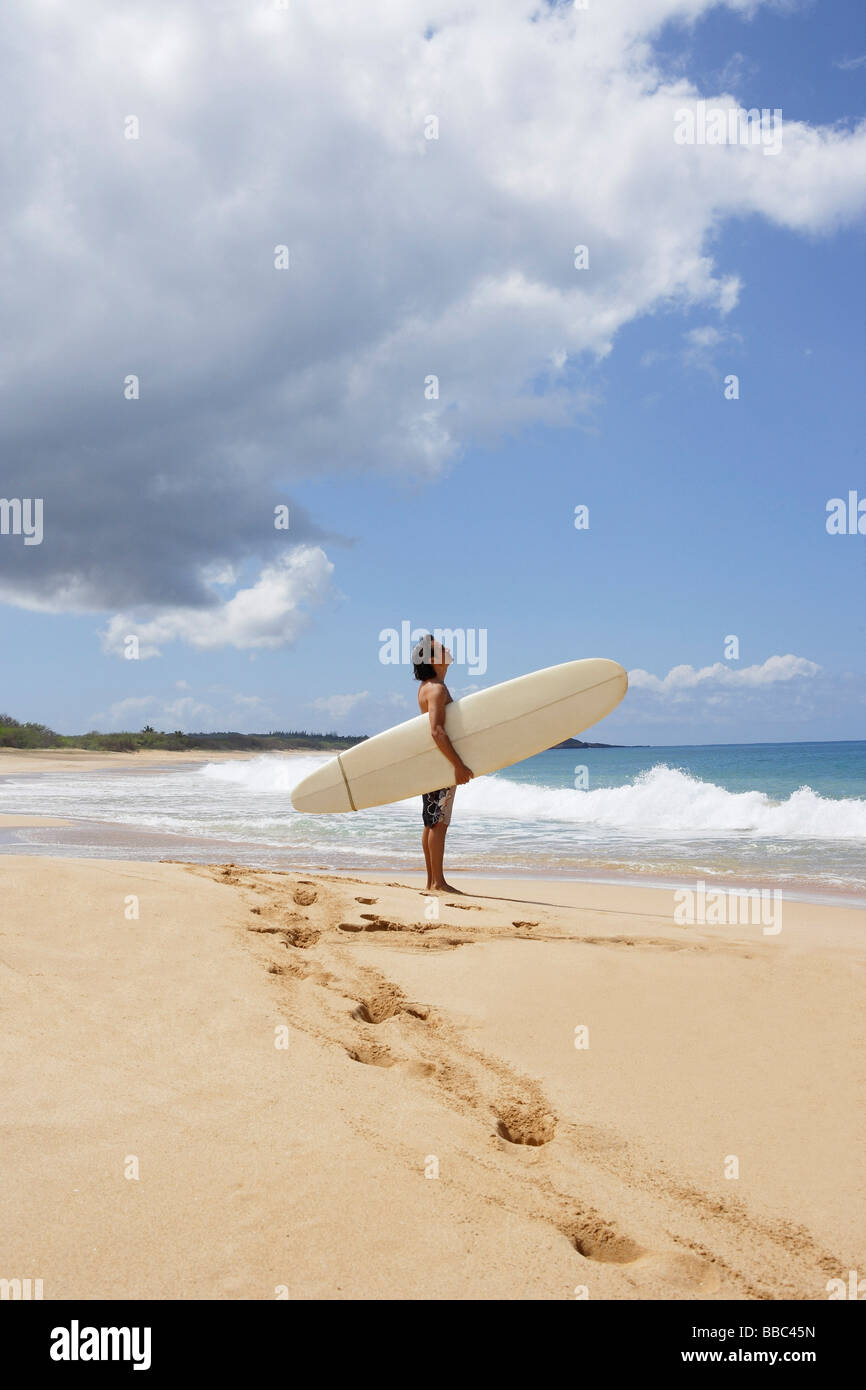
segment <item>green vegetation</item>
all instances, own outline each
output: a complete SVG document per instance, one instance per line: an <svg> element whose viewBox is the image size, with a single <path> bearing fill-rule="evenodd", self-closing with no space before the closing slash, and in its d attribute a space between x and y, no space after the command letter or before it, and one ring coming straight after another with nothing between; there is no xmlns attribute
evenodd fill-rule
<svg viewBox="0 0 866 1390"><path fill-rule="evenodd" d="M54 748L78 748L99 751L135 752L144 749L172 751L199 749L215 751L269 751L306 749L328 751L338 751L363 741L366 736L340 736L335 733L316 734L305 731L275 731L265 734L247 735L231 731L208 733L158 732L148 725L139 732L102 733L93 731L80 735L61 736L40 723L22 723L10 715L0 714L0 746L25 749Z"/></svg>

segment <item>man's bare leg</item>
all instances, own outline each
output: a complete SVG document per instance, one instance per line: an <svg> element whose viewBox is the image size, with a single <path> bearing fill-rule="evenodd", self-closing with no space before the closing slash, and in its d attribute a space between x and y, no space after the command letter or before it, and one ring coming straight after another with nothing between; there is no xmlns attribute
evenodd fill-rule
<svg viewBox="0 0 866 1390"><path fill-rule="evenodd" d="M454 888L445 881L443 867L445 840L448 826L440 823L428 828L429 866L430 881L427 888L437 891L444 891L457 894L460 890Z"/></svg>
<svg viewBox="0 0 866 1390"><path fill-rule="evenodd" d="M427 876L426 889L431 890L433 879L429 841L430 831L429 827L425 826L422 832L422 844L425 860L426 870Z"/></svg>

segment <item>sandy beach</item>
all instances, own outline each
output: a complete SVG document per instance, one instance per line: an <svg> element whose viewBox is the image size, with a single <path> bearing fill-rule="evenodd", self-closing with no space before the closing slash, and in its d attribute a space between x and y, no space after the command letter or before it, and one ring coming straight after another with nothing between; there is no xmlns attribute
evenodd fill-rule
<svg viewBox="0 0 866 1390"><path fill-rule="evenodd" d="M32 749L0 748L0 776L16 776L22 774L73 771L84 772L109 770L148 771L185 764L198 764L237 760L248 760L257 755L249 751L167 750L141 749L135 752L95 752L85 749ZM278 758L298 756L299 750L269 750L267 756Z"/></svg>
<svg viewBox="0 0 866 1390"><path fill-rule="evenodd" d="M45 1298L296 1299L826 1299L826 1281L866 1265L862 1171L864 912L786 902L783 931L769 938L756 926L676 926L671 891L559 882L460 879L466 896L423 897L413 877L311 875L172 863L10 857L0 859L3 1088L4 1274L43 1279Z"/></svg>

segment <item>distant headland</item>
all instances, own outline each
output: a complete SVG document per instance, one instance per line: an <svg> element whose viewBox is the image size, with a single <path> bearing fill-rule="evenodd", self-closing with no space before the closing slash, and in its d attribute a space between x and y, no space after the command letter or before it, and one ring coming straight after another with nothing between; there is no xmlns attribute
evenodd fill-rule
<svg viewBox="0 0 866 1390"><path fill-rule="evenodd" d="M615 748L626 747L623 745L614 745L598 742L587 742L574 738L570 738L552 746L555 749L583 749L594 748L598 749L607 748Z"/></svg>

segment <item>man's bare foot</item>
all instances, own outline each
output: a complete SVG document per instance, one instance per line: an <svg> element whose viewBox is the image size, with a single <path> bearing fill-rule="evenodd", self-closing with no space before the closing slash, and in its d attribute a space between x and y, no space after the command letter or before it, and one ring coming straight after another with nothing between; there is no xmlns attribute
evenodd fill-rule
<svg viewBox="0 0 866 1390"><path fill-rule="evenodd" d="M462 891L450 885L447 882L443 881L439 883L433 883L430 887L429 891L442 892L454 895L462 895Z"/></svg>

